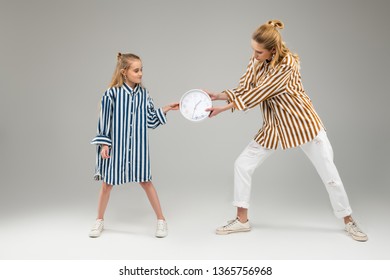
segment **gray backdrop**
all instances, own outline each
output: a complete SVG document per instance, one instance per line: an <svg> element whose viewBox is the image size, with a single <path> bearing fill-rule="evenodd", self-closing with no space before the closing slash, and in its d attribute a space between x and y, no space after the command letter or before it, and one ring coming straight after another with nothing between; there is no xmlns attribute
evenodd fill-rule
<svg viewBox="0 0 390 280"><path fill-rule="evenodd" d="M384 223L389 212L389 170L388 85L390 5L387 0L307 1L205 1L150 1L48 1L0 1L0 78L2 86L0 108L0 141L1 147L0 228L1 259L77 258L170 259L210 259L303 258L377 259L389 258L389 252L384 250L390 227ZM169 237L161 241L154 238L154 215L141 189L135 184L120 186L113 191L106 217L106 234L94 241L86 236L96 216L96 206L100 184L92 180L95 160L95 148L88 143L95 135L100 99L110 81L115 65L117 52L133 52L143 58L144 72L143 82L159 107L179 100L182 94L193 87L217 91L236 86L251 54L250 37L255 28L270 19L280 19L286 24L282 34L289 48L300 55L304 85L327 129L335 154L335 160L349 196L355 215L370 235L370 241L365 244L354 243L344 236L342 223L333 216L326 192L315 170L299 149L277 152L255 172L250 218L255 228L251 233L225 237L215 236L214 229L234 217L235 210L231 205L233 186L233 162L263 123L258 109L244 113L225 113L213 119L198 123L188 122L177 112L168 112L168 125L150 132L153 176L170 229ZM295 240L293 244L286 239L286 235Z"/></svg>

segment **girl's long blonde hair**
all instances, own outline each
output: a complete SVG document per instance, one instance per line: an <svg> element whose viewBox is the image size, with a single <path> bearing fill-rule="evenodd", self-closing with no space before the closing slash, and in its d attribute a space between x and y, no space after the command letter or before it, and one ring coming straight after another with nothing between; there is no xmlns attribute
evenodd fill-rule
<svg viewBox="0 0 390 280"><path fill-rule="evenodd" d="M284 24L279 20L269 20L269 21L257 28L253 34L252 39L259 44L263 44L264 48L270 51L275 50L274 56L270 63L271 67L273 67L277 64L281 62L285 56L291 53L298 63L300 57L296 54L295 54L290 51L282 40L281 33L280 35L279 29L284 29Z"/></svg>
<svg viewBox="0 0 390 280"><path fill-rule="evenodd" d="M134 54L129 53L123 54L119 52L117 55L117 61L116 68L115 70L111 81L109 87L121 87L125 81L125 79L122 73L120 72L123 70L127 70L130 66L133 61L137 60L141 61L140 57Z"/></svg>

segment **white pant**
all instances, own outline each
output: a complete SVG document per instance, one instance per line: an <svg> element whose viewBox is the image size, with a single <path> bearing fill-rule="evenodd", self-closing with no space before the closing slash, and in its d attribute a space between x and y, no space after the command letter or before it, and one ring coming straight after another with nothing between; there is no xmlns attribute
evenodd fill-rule
<svg viewBox="0 0 390 280"><path fill-rule="evenodd" d="M325 131L321 130L317 136L311 141L300 146L315 167L323 182L329 195L330 201L336 217L341 218L350 215L352 212L344 187L333 160L333 151ZM261 146L253 140L249 144L237 159L234 168L234 198L233 205L237 207L249 208L252 176L254 170L270 156L275 150L265 148Z"/></svg>

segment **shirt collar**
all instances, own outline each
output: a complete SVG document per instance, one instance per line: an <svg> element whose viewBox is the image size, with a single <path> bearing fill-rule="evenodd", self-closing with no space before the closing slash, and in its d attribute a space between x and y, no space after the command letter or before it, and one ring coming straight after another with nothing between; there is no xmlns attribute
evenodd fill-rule
<svg viewBox="0 0 390 280"><path fill-rule="evenodd" d="M139 84L135 84L137 85L133 88L135 89L133 89L128 85L125 83L124 82L122 87L126 90L124 91L126 91L130 94L134 94L138 92L139 86Z"/></svg>
<svg viewBox="0 0 390 280"><path fill-rule="evenodd" d="M265 60L264 63L264 65L268 67L268 68L272 68L272 70L275 66L276 65L272 66L271 63L272 60L267 61L269 60Z"/></svg>
<svg viewBox="0 0 390 280"><path fill-rule="evenodd" d="M270 61L264 60L266 61L261 62L257 61L253 56L252 63L254 70L257 67L264 67L274 68L274 65L273 67L270 65Z"/></svg>

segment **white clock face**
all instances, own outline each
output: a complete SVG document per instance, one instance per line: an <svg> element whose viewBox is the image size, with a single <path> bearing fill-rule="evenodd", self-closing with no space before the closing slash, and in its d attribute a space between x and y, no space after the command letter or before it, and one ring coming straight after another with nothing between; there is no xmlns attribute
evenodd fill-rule
<svg viewBox="0 0 390 280"><path fill-rule="evenodd" d="M201 90L197 89L193 89L185 93L182 97L180 101L180 111L185 118L191 121L200 121L205 119L209 116L210 112L204 110L212 107L212 103L211 99L207 93Z"/></svg>

